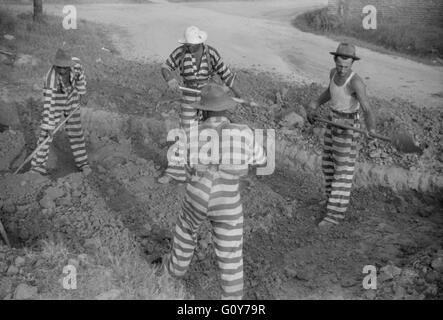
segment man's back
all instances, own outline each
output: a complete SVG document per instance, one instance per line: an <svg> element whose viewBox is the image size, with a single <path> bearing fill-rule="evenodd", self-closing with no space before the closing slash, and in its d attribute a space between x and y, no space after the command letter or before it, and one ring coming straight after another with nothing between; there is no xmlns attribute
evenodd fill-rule
<svg viewBox="0 0 443 320"><path fill-rule="evenodd" d="M198 131L191 129L191 158L191 167L193 167L198 171L204 171L211 167L238 178L248 174L249 165L261 165L265 163L266 159L263 148L260 144L254 143L254 133L247 125L231 123L226 117L211 117L198 127Z"/></svg>

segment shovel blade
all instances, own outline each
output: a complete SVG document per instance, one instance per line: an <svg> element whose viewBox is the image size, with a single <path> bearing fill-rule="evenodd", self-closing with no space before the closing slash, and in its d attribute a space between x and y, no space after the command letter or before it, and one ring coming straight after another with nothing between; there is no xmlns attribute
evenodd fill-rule
<svg viewBox="0 0 443 320"><path fill-rule="evenodd" d="M417 145L409 134L402 132L404 133L399 133L390 138L392 139L391 140L396 149L404 153L416 153L421 155L424 151Z"/></svg>

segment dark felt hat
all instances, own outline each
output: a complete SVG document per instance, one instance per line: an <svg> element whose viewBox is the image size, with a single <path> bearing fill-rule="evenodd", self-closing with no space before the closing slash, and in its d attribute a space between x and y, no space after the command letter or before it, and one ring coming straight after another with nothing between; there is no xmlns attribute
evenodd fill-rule
<svg viewBox="0 0 443 320"><path fill-rule="evenodd" d="M69 67L73 66L73 62L71 57L66 54L66 52L61 49L58 49L56 53L55 57L53 61L53 65L55 66L64 67Z"/></svg>
<svg viewBox="0 0 443 320"><path fill-rule="evenodd" d="M339 56L342 57L351 58L355 60L360 60L360 58L356 56L356 49L354 45L346 43L340 43L336 51L335 52L331 52L329 53L335 56Z"/></svg>

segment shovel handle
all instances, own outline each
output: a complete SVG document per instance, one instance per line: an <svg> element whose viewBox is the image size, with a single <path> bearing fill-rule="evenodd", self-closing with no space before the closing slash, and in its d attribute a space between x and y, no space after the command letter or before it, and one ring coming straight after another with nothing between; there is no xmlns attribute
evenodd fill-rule
<svg viewBox="0 0 443 320"><path fill-rule="evenodd" d="M392 139L386 136L381 135L376 133L373 133L369 132L369 135L375 138L389 142L392 142Z"/></svg>
<svg viewBox="0 0 443 320"><path fill-rule="evenodd" d="M183 91L185 91L197 93L201 93L201 90L193 89L185 87L179 86L179 89Z"/></svg>
<svg viewBox="0 0 443 320"><path fill-rule="evenodd" d="M17 174L23 167L26 163L28 163L41 148L43 146L49 141L50 137L46 137L41 144L37 146L37 147L15 171L14 174ZM77 110L79 110L81 105L79 105L60 123L59 124L52 133L53 136L69 119L70 119Z"/></svg>
<svg viewBox="0 0 443 320"><path fill-rule="evenodd" d="M316 117L315 116L315 120L329 124L333 126L339 127L339 128L351 130L359 132L365 134L369 133L369 135L374 136L372 137L376 138L390 142L391 142L391 139L390 138L376 133L368 132L367 131L362 129L349 126L341 124L328 120Z"/></svg>

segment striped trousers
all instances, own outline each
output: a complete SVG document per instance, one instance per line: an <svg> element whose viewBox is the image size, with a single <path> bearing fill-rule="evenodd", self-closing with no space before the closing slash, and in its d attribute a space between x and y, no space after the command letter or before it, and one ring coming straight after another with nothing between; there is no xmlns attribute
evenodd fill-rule
<svg viewBox="0 0 443 320"><path fill-rule="evenodd" d="M324 137L324 148L322 162L322 169L325 179L325 191L327 199L326 216L324 219L329 222L337 224L339 220L343 220L349 204L350 197L353 181L355 166L357 155L357 144L358 132L350 130L343 129L328 125ZM358 115L357 113L355 119L341 119L335 116L331 116L330 120L339 120L344 124L359 128Z"/></svg>
<svg viewBox="0 0 443 320"><path fill-rule="evenodd" d="M168 166L165 172L168 175L172 178L177 181L184 182L186 181L186 174L185 167L183 163L183 159L186 156L178 151L181 150L188 150L189 148L190 134L191 124L195 123L195 121L198 121L198 111L190 105L196 102L199 102L201 98L200 94L187 91L183 91L183 95L182 100L180 116L180 127L185 131L187 138L188 144L185 146L181 144L176 148L175 153L182 160L168 160ZM202 85L197 88L201 89Z"/></svg>
<svg viewBox="0 0 443 320"><path fill-rule="evenodd" d="M70 119L66 122L65 127L69 140L70 145L76 165L79 169L88 164L88 157L87 157L85 141L80 119L80 110L77 110ZM31 161L32 170L44 174L47 172L46 165L48 157L50 145L52 143L52 139L48 139L50 140L43 146L38 151ZM63 110L59 109L55 111L53 115L55 124L59 122L63 112L64 116L68 116L70 112L74 107L68 109ZM37 144L40 145L46 138L44 131L42 129Z"/></svg>
<svg viewBox="0 0 443 320"><path fill-rule="evenodd" d="M171 275L179 277L186 273L193 256L197 241L197 232L204 219L209 219L212 226L213 241L219 269L221 273L222 299L243 299L243 258L242 254L243 238L243 214L239 188L238 177L221 172L213 172L207 171L201 177L193 176L187 185L185 198L182 205L182 211L178 218L175 228L172 250L165 264L168 271Z"/></svg>

